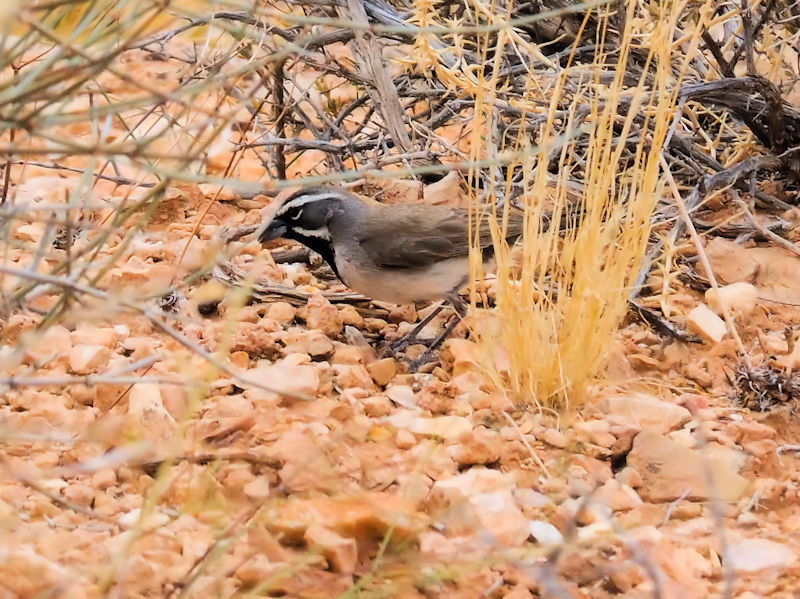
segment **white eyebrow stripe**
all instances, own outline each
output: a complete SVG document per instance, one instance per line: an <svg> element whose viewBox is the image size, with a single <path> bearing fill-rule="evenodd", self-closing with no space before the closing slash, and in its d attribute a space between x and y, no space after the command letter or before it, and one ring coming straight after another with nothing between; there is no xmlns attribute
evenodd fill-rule
<svg viewBox="0 0 800 599"><path fill-rule="evenodd" d="M281 206L276 213L276 215L281 215L294 208L299 208L309 203L317 201L327 200L332 197L336 197L336 194L329 192L320 193L301 196L286 203Z"/></svg>
<svg viewBox="0 0 800 599"><path fill-rule="evenodd" d="M318 229L312 229L314 230L299 228L301 227L292 227L292 230L304 236L309 237L330 241L331 237L327 227L322 227Z"/></svg>

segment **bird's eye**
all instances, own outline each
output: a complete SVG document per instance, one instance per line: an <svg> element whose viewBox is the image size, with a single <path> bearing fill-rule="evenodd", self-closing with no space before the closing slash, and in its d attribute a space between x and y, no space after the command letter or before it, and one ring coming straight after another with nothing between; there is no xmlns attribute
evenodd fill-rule
<svg viewBox="0 0 800 599"><path fill-rule="evenodd" d="M302 216L302 210L300 210L296 212L292 214L291 214L289 218L293 221L299 221Z"/></svg>

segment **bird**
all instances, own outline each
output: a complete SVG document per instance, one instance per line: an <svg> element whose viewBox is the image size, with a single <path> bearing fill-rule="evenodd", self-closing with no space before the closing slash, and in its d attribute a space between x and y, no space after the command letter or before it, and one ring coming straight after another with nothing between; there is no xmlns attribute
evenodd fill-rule
<svg viewBox="0 0 800 599"><path fill-rule="evenodd" d="M278 205L272 216L257 232L258 239L263 243L281 238L297 241L320 255L343 284L370 299L400 304L417 304L445 298L458 305L457 294L469 281L470 217L468 209L432 205L384 204L333 186L317 186L304 188L290 195ZM494 248L488 219L483 218L477 232L477 244L483 252L483 260L488 266L493 257ZM524 224L522 211L514 210L509 213L505 235L506 241L512 243L522 235Z"/></svg>
<svg viewBox="0 0 800 599"><path fill-rule="evenodd" d="M438 300L445 300L416 325L413 330L381 351L398 353L411 344L423 342L417 337L427 324L448 304L457 312L436 338L427 341L427 351L410 365L413 371L426 362L466 314L468 306L458 293L469 281L470 213L468 209L434 205L384 204L333 186L313 186L294 192L278 204L272 215L256 232L261 244L281 238L299 242L322 257L342 283L351 289L372 299L397 304L416 304ZM491 270L494 248L488 215L484 214L477 231L477 245L481 248L485 270ZM509 212L504 233L507 242L512 243L522 236L524 225L523 211L515 209Z"/></svg>

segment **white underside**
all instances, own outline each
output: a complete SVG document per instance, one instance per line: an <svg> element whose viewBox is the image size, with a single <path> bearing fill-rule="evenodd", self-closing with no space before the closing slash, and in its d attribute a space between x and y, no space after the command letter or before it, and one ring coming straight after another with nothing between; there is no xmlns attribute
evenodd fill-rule
<svg viewBox="0 0 800 599"><path fill-rule="evenodd" d="M343 280L351 289L372 299L400 304L405 304L435 300L445 297L449 292L466 284L469 273L469 264L468 257L440 261L424 269L398 269L378 271L377 269L357 269L352 267L353 262L344 263L337 260L337 267Z"/></svg>

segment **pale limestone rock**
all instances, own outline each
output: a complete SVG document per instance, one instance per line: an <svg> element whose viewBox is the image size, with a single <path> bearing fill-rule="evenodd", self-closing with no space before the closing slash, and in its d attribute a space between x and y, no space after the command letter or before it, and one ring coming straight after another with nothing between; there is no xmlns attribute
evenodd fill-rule
<svg viewBox="0 0 800 599"><path fill-rule="evenodd" d="M393 379L397 371L397 366L395 360L387 357L370 363L367 366L367 370L376 384L380 386L385 386Z"/></svg>
<svg viewBox="0 0 800 599"><path fill-rule="evenodd" d="M388 318L390 323L398 324L402 322L413 323L418 319L416 308L413 304L406 304L404 305L399 305L392 308L389 312Z"/></svg>
<svg viewBox="0 0 800 599"><path fill-rule="evenodd" d="M794 305L800 304L800 279L797 275L800 265L800 258L792 252L780 247L754 247L747 250L748 255L758 263L758 271L755 283L759 290L759 297L762 298Z"/></svg>
<svg viewBox="0 0 800 599"><path fill-rule="evenodd" d="M638 494L645 500L654 502L671 501L683 496L690 500L706 500L715 494L721 501L736 501L748 490L749 482L724 461L698 450L689 449L670 439L649 431L644 431L636 437L632 450L627 459L628 465L636 469L643 482ZM706 475L706 467L712 474L713 486L709 488Z"/></svg>
<svg viewBox="0 0 800 599"><path fill-rule="evenodd" d="M797 554L789 547L783 544L766 539L756 538L750 538L731 543L728 547L728 557L733 571L740 574L744 574L769 570L782 570L797 562Z"/></svg>
<svg viewBox="0 0 800 599"><path fill-rule="evenodd" d="M368 331L374 333L378 333L382 331L388 324L385 320L378 318L364 318L364 325Z"/></svg>
<svg viewBox="0 0 800 599"><path fill-rule="evenodd" d="M493 463L499 460L502 449L502 443L497 432L489 430L483 427L479 427L474 430L466 433L458 439L458 444L448 447L447 451L456 463L462 466Z"/></svg>
<svg viewBox="0 0 800 599"><path fill-rule="evenodd" d="M339 310L340 317L344 325L347 325L355 327L359 329L363 328L365 323L364 319L354 306L350 305L343 305Z"/></svg>
<svg viewBox="0 0 800 599"><path fill-rule="evenodd" d="M141 508L135 508L117 517L117 520L121 526L128 528L138 525L148 528L156 528L167 525L171 520L170 516L158 511L150 511L143 518Z"/></svg>
<svg viewBox="0 0 800 599"><path fill-rule="evenodd" d="M568 445L569 441L566 435L557 429L552 428L548 428L540 437L542 441L554 447L562 449Z"/></svg>
<svg viewBox="0 0 800 599"><path fill-rule="evenodd" d="M285 567L280 564L271 563L267 557L260 554L256 554L236 569L233 576L247 586L254 586L268 580Z"/></svg>
<svg viewBox="0 0 800 599"><path fill-rule="evenodd" d="M596 502L604 504L614 511L629 510L643 504L642 500L633 488L614 479L610 479L592 494L592 500Z"/></svg>
<svg viewBox="0 0 800 599"><path fill-rule="evenodd" d="M177 425L175 420L164 406L159 388L156 384L136 383L132 387L128 397L128 405L127 416L129 421L141 432L147 432L149 438L161 439L170 435L175 429Z"/></svg>
<svg viewBox="0 0 800 599"><path fill-rule="evenodd" d="M691 331L698 334L706 340L717 343L723 339L727 333L727 327L724 320L718 316L705 304L700 304L687 314L687 328Z"/></svg>
<svg viewBox="0 0 800 599"><path fill-rule="evenodd" d="M360 400L362 406L366 415L373 418L379 418L388 415L392 409L391 401L386 397L382 395L375 395L366 397Z"/></svg>
<svg viewBox="0 0 800 599"><path fill-rule="evenodd" d="M461 560L485 554L488 548L486 543L482 543L475 535L449 536L433 531L426 531L419 535L419 550L421 555L428 556L438 559L457 559Z"/></svg>
<svg viewBox="0 0 800 599"><path fill-rule="evenodd" d="M475 371L466 371L451 378L448 384L448 388L451 394L457 396L474 393L484 393L482 389L486 384L486 382L481 374Z"/></svg>
<svg viewBox="0 0 800 599"><path fill-rule="evenodd" d="M300 329L296 329L287 332L283 339L286 353L304 353L314 358L319 358L327 356L333 353L333 343L329 337L320 330L314 329L308 330Z"/></svg>
<svg viewBox="0 0 800 599"><path fill-rule="evenodd" d="M741 445L756 441L769 440L774 440L778 434L774 428L758 422L748 421L741 422L732 422L727 426L726 431L733 438L735 442Z"/></svg>
<svg viewBox="0 0 800 599"><path fill-rule="evenodd" d="M442 349L452 356L453 366L453 377L476 369L479 364L480 358L479 348L475 342L465 339L450 338L445 344Z"/></svg>
<svg viewBox="0 0 800 599"><path fill-rule="evenodd" d="M29 242L40 243L44 235L45 229L45 222L35 222L33 223L20 225L12 235L14 238L24 242Z"/></svg>
<svg viewBox="0 0 800 599"><path fill-rule="evenodd" d="M417 417L408 429L416 434L440 437L446 440L454 440L460 438L462 434L471 430L472 426L471 422L466 418L458 416L441 416L431 418Z"/></svg>
<svg viewBox="0 0 800 599"><path fill-rule="evenodd" d="M716 460L728 465L731 469L737 472L743 468L748 459L746 452L742 451L736 447L727 446L714 442L709 442L704 449L706 453Z"/></svg>
<svg viewBox="0 0 800 599"><path fill-rule="evenodd" d="M709 263L714 274L720 283L727 284L743 281L748 282L753 282L760 268L759 262L750 255L748 251L739 244L716 236L706 244L705 250Z"/></svg>
<svg viewBox="0 0 800 599"><path fill-rule="evenodd" d="M102 345L112 349L116 346L120 338L120 333L113 327L80 326L70 334L71 341L73 345Z"/></svg>
<svg viewBox="0 0 800 599"><path fill-rule="evenodd" d="M520 546L529 537L528 521L517 506L512 493L514 483L510 478L496 471L479 468L473 468L464 473L437 481L434 485L432 492L433 499L448 506L443 515L445 526L456 534L470 533L474 535L485 536L490 544L508 547Z"/></svg>
<svg viewBox="0 0 800 599"><path fill-rule="evenodd" d="M468 206L468 200L463 192L461 185L463 179L457 170L452 170L446 175L434 183L427 185L423 188L423 199L425 204L464 207Z"/></svg>
<svg viewBox="0 0 800 599"><path fill-rule="evenodd" d="M70 331L61 325L51 325L42 332L38 331L30 333L26 333L24 337L25 342L19 345L25 348L25 363L52 357L58 362L68 362L73 345Z"/></svg>
<svg viewBox="0 0 800 599"><path fill-rule="evenodd" d="M270 486L268 477L264 476L258 476L244 485L242 489L249 498L258 501L265 501L270 495Z"/></svg>
<svg viewBox="0 0 800 599"><path fill-rule="evenodd" d="M39 554L32 545L24 544L17 546L7 546L0 550L0 578L3 582L3 594L7 597L32 597L52 595L55 588L62 591L68 583L75 580L76 575L67 568Z"/></svg>
<svg viewBox="0 0 800 599"><path fill-rule="evenodd" d="M610 536L614 534L613 525L609 519L602 519L604 520L599 520L585 526L580 527L577 532L578 539L582 541L588 541L600 537Z"/></svg>
<svg viewBox="0 0 800 599"><path fill-rule="evenodd" d="M92 475L91 482L93 488L97 490L104 490L117 484L117 476L115 471L110 468L105 468L100 470L99 470Z"/></svg>
<svg viewBox="0 0 800 599"><path fill-rule="evenodd" d="M579 440L585 442L605 448L611 448L616 442L616 437L610 433L610 423L606 420L591 420L582 422L576 422L573 426Z"/></svg>
<svg viewBox="0 0 800 599"><path fill-rule="evenodd" d="M357 564L357 545L355 539L343 537L335 532L317 524L313 524L305 530L304 539L311 548L320 551L327 561L332 570L336 572L350 574L354 572Z"/></svg>
<svg viewBox="0 0 800 599"><path fill-rule="evenodd" d="M264 507L264 521L272 532L279 535L284 535L289 539L302 539L305 532L312 525L319 525L343 535L349 535L355 532L360 532L375 540L381 540L390 529L393 539L406 539L415 537L422 528L427 525L428 518L425 514L418 512L407 498L375 492L366 492L357 495L335 498L317 497L276 504Z"/></svg>
<svg viewBox="0 0 800 599"><path fill-rule="evenodd" d="M333 342L334 353L330 360L334 364L360 364L365 365L375 360L375 355L374 351L370 346L353 344L349 339L347 343ZM346 336L352 327L347 326L345 334Z"/></svg>
<svg viewBox="0 0 800 599"><path fill-rule="evenodd" d="M596 524L602 522L611 522L612 512L611 507L595 502L590 502L579 507L575 515L575 520L579 526L587 526Z"/></svg>
<svg viewBox="0 0 800 599"><path fill-rule="evenodd" d="M366 368L361 364L335 364L333 368L335 375L335 380L337 385L340 389L355 388L359 388L374 392L375 388L372 378Z"/></svg>
<svg viewBox="0 0 800 599"><path fill-rule="evenodd" d="M416 445L416 437L410 432L404 429L402 429L397 432L395 439L396 446L400 449L410 449Z"/></svg>
<svg viewBox="0 0 800 599"><path fill-rule="evenodd" d="M551 509L554 505L553 501L547 496L539 492L532 489L517 488L513 490L514 496L518 506L526 513L531 512L536 512L540 510Z"/></svg>
<svg viewBox="0 0 800 599"><path fill-rule="evenodd" d="M480 467L473 467L463 473L447 478L439 480L434 484L434 491L451 504L455 504L465 501L474 494L487 493L499 490L513 490L514 482L506 475L499 471Z"/></svg>
<svg viewBox="0 0 800 599"><path fill-rule="evenodd" d="M554 526L547 522L535 520L528 522L528 529L529 535L535 539L540 545L560 545L564 542L564 538L561 532Z"/></svg>
<svg viewBox="0 0 800 599"><path fill-rule="evenodd" d="M258 367L248 370L245 374L247 381L241 381L237 383L245 389L245 397L254 401L264 400L275 401L283 394L284 398L296 394L310 396L315 396L320 384L320 371L318 367L311 364L303 363L302 356L305 354L291 354L277 363ZM267 391L248 381L258 382L268 387L273 391Z"/></svg>
<svg viewBox="0 0 800 599"><path fill-rule="evenodd" d="M639 430L649 430L654 432L663 433L678 427L691 419L691 413L685 408L646 394L631 394L608 397L601 405L601 410L610 422L635 428Z"/></svg>
<svg viewBox="0 0 800 599"><path fill-rule="evenodd" d="M491 536L492 541L503 546L513 547L522 545L530 534L527 520L517 506L510 489L506 489L469 496L467 503L478 523L475 532L488 532Z"/></svg>
<svg viewBox="0 0 800 599"><path fill-rule="evenodd" d="M409 409L417 409L417 401L416 394L410 386L406 385L391 385L386 390L386 395L395 403L402 407Z"/></svg>
<svg viewBox="0 0 800 599"><path fill-rule="evenodd" d="M713 311L720 316L723 315L726 309L733 315L741 315L746 316L750 314L755 310L758 300L758 290L754 285L744 282L739 282L719 287L717 289L711 288L706 291L705 296L706 302Z"/></svg>
<svg viewBox="0 0 800 599"><path fill-rule="evenodd" d="M298 311L290 304L286 302L275 302L270 304L266 314L268 317L283 325L289 324L294 321Z"/></svg>
<svg viewBox="0 0 800 599"><path fill-rule="evenodd" d="M111 352L108 347L101 345L79 345L71 348L69 356L70 369L77 374L84 375L95 373L106 368L111 356Z"/></svg>
<svg viewBox="0 0 800 599"><path fill-rule="evenodd" d="M334 306L323 296L319 294L315 294L310 297L306 305L297 311L297 315L305 321L310 329L318 329L330 337L337 337L342 331L343 327L343 323L338 309Z"/></svg>
<svg viewBox="0 0 800 599"><path fill-rule="evenodd" d="M451 441L456 440L463 434L472 430L472 424L466 417L454 416L424 417L411 410L397 412L386 419L389 424L398 429L406 429L415 434L439 437Z"/></svg>
<svg viewBox="0 0 800 599"><path fill-rule="evenodd" d="M73 482L63 490L64 499L69 502L83 507L87 507L91 505L94 498L94 489L90 486L85 484Z"/></svg>

